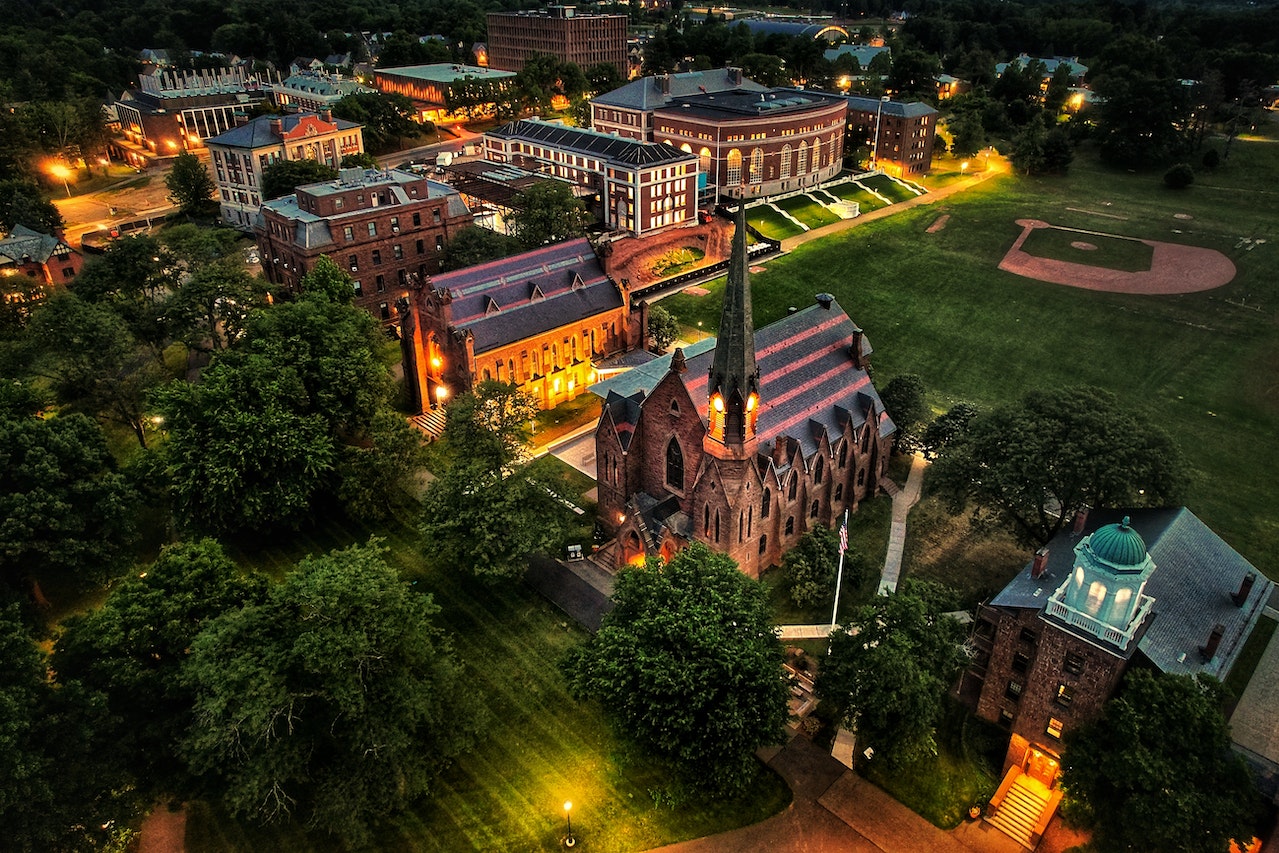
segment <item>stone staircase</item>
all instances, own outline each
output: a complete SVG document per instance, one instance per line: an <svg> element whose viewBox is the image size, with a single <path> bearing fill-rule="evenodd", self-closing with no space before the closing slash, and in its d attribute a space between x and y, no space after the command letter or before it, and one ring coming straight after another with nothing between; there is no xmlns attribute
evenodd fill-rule
<svg viewBox="0 0 1279 853"><path fill-rule="evenodd" d="M445 416L443 408L435 408L411 417L409 420L412 425L426 434L429 441L437 440L443 435L445 424Z"/></svg>
<svg viewBox="0 0 1279 853"><path fill-rule="evenodd" d="M1010 784L1007 776L998 793L991 801L991 811L984 820L1028 849L1033 850L1037 845L1042 834L1045 814L1055 804L1053 794L1046 786L1022 773L1019 767L1009 770Z"/></svg>

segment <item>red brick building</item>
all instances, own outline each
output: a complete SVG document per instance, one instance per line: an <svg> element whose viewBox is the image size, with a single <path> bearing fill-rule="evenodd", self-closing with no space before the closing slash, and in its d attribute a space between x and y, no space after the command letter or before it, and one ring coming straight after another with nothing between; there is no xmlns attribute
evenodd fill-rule
<svg viewBox="0 0 1279 853"><path fill-rule="evenodd" d="M692 96L699 94L715 94L735 91L758 92L768 91L767 87L745 78L740 68L727 67L721 69L657 75L634 80L610 92L597 96L591 100L591 128L597 131L650 142L654 141L653 128L653 113L677 98Z"/></svg>
<svg viewBox="0 0 1279 853"><path fill-rule="evenodd" d="M472 225L472 216L458 193L450 187L409 172L346 169L336 181L300 186L294 195L266 202L254 228L266 278L271 282L297 292L301 279L321 255L327 255L353 277L357 303L389 325L396 319L392 309L399 295L438 272L442 248L457 232Z"/></svg>
<svg viewBox="0 0 1279 853"><path fill-rule="evenodd" d="M542 408L552 408L585 392L595 378L595 361L641 346L646 334L646 309L632 307L627 287L608 278L588 241L584 238L543 247L504 259L435 276L400 305L407 318L402 324L406 346L405 375L414 387L420 407L438 405L488 379L512 383L533 396Z"/></svg>
<svg viewBox="0 0 1279 853"><path fill-rule="evenodd" d="M930 171L936 131L937 111L926 104L915 102L905 102L856 96L846 96L848 106L847 131L850 146L866 146L869 151L869 165L895 177L906 178L921 176Z"/></svg>
<svg viewBox="0 0 1279 853"><path fill-rule="evenodd" d="M734 196L765 196L811 186L835 177L842 168L847 101L842 97L791 89L773 89L762 92L741 90L676 98L653 112L653 139L699 157L699 172L707 175L706 183Z"/></svg>
<svg viewBox="0 0 1279 853"><path fill-rule="evenodd" d="M600 522L613 536L595 558L615 568L655 555L668 557L694 540L730 555L751 578L775 563L814 523L829 525L876 491L887 466L895 425L886 414L867 372L870 347L864 336L829 294L818 295L818 303L755 332L752 325L745 223L739 212L719 337L632 370L596 387L606 397L595 437Z"/></svg>
<svg viewBox="0 0 1279 853"><path fill-rule="evenodd" d="M1185 508L1096 511L1077 518L1074 530L1061 533L1003 590L979 608L971 641L974 662L961 681L959 693L979 717L1004 726L1011 734L1004 764L1005 781L992 801L991 823L1031 847L1038 839L1061 794L1056 790L1065 735L1097 717L1131 665L1185 676L1202 673L1222 679L1229 673L1268 600L1274 585ZM1039 793L1037 798L1015 800L1021 790ZM1039 802L1039 811L1026 815L1026 804Z"/></svg>
<svg viewBox="0 0 1279 853"><path fill-rule="evenodd" d="M510 12L492 12L487 15L488 67L518 73L533 54L545 54L566 62L574 62L584 70L596 64L612 64L624 80L628 75L627 44L628 17L624 15L578 15L574 6L553 5L541 10Z"/></svg>

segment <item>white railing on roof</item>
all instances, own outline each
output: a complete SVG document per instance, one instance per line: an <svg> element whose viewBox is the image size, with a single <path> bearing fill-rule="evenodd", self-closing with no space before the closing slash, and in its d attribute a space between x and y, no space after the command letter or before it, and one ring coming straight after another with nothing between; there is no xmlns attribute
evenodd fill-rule
<svg viewBox="0 0 1279 853"><path fill-rule="evenodd" d="M1136 609L1126 628L1120 629L1064 604L1064 586L1051 595L1045 606L1045 614L1102 639L1120 648L1127 649L1137 630L1145 620L1153 607L1154 599L1147 595L1141 595Z"/></svg>

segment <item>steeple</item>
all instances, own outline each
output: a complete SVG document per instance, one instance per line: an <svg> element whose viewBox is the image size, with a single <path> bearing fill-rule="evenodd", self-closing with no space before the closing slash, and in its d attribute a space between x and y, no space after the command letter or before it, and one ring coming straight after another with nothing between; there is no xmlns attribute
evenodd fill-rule
<svg viewBox="0 0 1279 853"><path fill-rule="evenodd" d="M747 232L744 203L739 203L729 269L717 342L708 382L709 418L706 448L717 456L741 458L755 453L755 427L759 401L759 373L755 357L751 298L748 270Z"/></svg>

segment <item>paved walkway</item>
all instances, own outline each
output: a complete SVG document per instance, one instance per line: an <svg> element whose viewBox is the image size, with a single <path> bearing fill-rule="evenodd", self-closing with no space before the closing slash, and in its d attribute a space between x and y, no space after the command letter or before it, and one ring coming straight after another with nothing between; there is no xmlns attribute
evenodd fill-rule
<svg viewBox="0 0 1279 853"><path fill-rule="evenodd" d="M886 595L895 592L900 578L902 559L906 535L906 522L909 511L918 501L921 493L923 473L928 464L922 455L918 454L913 459L910 472L905 487L899 490L891 490L893 505L893 509L889 543L877 594Z"/></svg>

